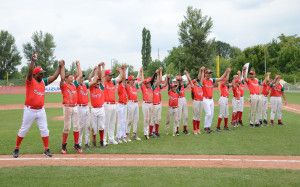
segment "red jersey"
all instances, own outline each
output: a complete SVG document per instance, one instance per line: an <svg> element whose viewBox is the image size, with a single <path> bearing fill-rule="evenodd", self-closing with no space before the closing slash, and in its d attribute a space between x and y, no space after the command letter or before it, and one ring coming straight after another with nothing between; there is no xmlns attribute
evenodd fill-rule
<svg viewBox="0 0 300 187"><path fill-rule="evenodd" d="M143 101L147 102L152 103L153 99L152 96L153 98L153 93L152 93L153 91L151 87L149 88L148 89L144 83L141 88L143 97Z"/></svg>
<svg viewBox="0 0 300 187"><path fill-rule="evenodd" d="M172 107L178 107L179 89L178 92L174 92L171 90L168 91L169 99L169 106Z"/></svg>
<svg viewBox="0 0 300 187"><path fill-rule="evenodd" d="M213 91L215 80L214 78L209 78L211 79L206 80L208 79L204 79L202 83L203 87L202 90L203 88L203 96L206 98L212 98L213 96Z"/></svg>
<svg viewBox="0 0 300 187"><path fill-rule="evenodd" d="M114 80L110 80L112 81L105 81L104 84L105 89L104 90L105 102L114 103L116 102L115 94L116 90L116 81Z"/></svg>
<svg viewBox="0 0 300 187"><path fill-rule="evenodd" d="M139 87L139 86L137 83L135 86L131 86L127 84L126 87L126 88L128 99L129 100L137 102L138 101L137 90Z"/></svg>
<svg viewBox="0 0 300 187"><path fill-rule="evenodd" d="M265 96L267 97L269 95L270 91L271 88L269 84L263 83L262 86L262 92L261 93Z"/></svg>
<svg viewBox="0 0 300 187"><path fill-rule="evenodd" d="M243 82L239 85L240 95L242 98L244 95L244 87L245 87Z"/></svg>
<svg viewBox="0 0 300 187"><path fill-rule="evenodd" d="M90 93L91 103L92 107L97 108L99 108L103 106L105 97L104 94L104 87L101 83L100 85L97 85L90 87Z"/></svg>
<svg viewBox="0 0 300 187"><path fill-rule="evenodd" d="M260 92L260 88L258 79L254 78L256 79L247 79L246 83L247 83L248 88L250 92L250 94L254 94L258 95Z"/></svg>
<svg viewBox="0 0 300 187"><path fill-rule="evenodd" d="M187 88L187 84L184 83L181 87L179 95L179 98L185 97L185 88Z"/></svg>
<svg viewBox="0 0 300 187"><path fill-rule="evenodd" d="M75 87L74 83L68 84L64 82L62 86L61 85L61 90L63 97L63 104L68 105L76 105L77 103L77 94L76 85Z"/></svg>
<svg viewBox="0 0 300 187"><path fill-rule="evenodd" d="M45 90L45 86L48 85L48 80L47 78L43 78L41 82L39 82L35 79L33 78L30 80L26 80L26 90L25 105L32 107L41 108L44 106L44 100Z"/></svg>
<svg viewBox="0 0 300 187"><path fill-rule="evenodd" d="M153 104L160 104L161 102L161 88L162 88L160 84L158 87L153 86L152 90L153 88Z"/></svg>
<svg viewBox="0 0 300 187"><path fill-rule="evenodd" d="M124 83L120 83L118 89L119 103L126 104L127 104L127 94Z"/></svg>
<svg viewBox="0 0 300 187"><path fill-rule="evenodd" d="M220 90L222 98L223 97L228 97L229 96L229 92L227 84L224 82L223 81L220 85Z"/></svg>
<svg viewBox="0 0 300 187"><path fill-rule="evenodd" d="M195 83L193 87L191 88L192 94L192 99L198 101L202 101L203 99L203 91L202 87L199 83Z"/></svg>
<svg viewBox="0 0 300 187"><path fill-rule="evenodd" d="M271 85L271 95L270 93L271 97L281 97L283 95L284 89L283 85L279 84L274 84L276 85Z"/></svg>
<svg viewBox="0 0 300 187"><path fill-rule="evenodd" d="M74 83L76 87L77 91L77 104L82 105L88 105L88 92L89 84L87 83L79 84L76 80Z"/></svg>
<svg viewBox="0 0 300 187"><path fill-rule="evenodd" d="M233 86L232 89L233 93L233 97L238 100L240 100L241 94L241 90L240 86Z"/></svg>

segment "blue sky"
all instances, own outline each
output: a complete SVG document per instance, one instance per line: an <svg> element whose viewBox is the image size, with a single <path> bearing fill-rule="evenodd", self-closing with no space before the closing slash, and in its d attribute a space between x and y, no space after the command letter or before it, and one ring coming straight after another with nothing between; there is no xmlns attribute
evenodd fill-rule
<svg viewBox="0 0 300 187"><path fill-rule="evenodd" d="M32 32L40 30L53 34L56 45L55 55L57 59L65 59L68 65L78 58L81 62L84 69L101 61L109 62L114 58L132 65L137 69L141 66L141 34L143 27L149 28L152 35L152 57L157 59L157 51L159 47L161 60L167 55L169 50L178 45L178 25L183 19L188 5L201 9L203 14L212 17L213 28L209 37L229 43L242 49L249 46L270 41L282 33L289 35L294 34L299 35L300 29L299 18L300 20L300 0L221 0L166 0L162 1L154 0L90 0L83 1L75 0L58 0L44 1L26 0L20 1L14 0L8 1L0 0L0 29L9 31L15 38L18 49L22 52L22 44L31 40ZM23 57L23 65L27 62Z"/></svg>

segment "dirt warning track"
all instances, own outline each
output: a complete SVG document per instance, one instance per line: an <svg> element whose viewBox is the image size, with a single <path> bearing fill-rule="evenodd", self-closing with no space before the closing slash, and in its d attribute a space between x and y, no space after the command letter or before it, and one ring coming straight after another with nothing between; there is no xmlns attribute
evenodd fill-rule
<svg viewBox="0 0 300 187"><path fill-rule="evenodd" d="M285 169L300 170L300 156L260 156L238 155L161 155L139 154L73 154L63 155L57 154L51 158L47 158L42 155L22 155L18 158L14 158L10 155L0 155L0 167L9 167L32 166L119 166L126 167L130 166L145 167L185 167L208 168L254 168L277 169Z"/></svg>

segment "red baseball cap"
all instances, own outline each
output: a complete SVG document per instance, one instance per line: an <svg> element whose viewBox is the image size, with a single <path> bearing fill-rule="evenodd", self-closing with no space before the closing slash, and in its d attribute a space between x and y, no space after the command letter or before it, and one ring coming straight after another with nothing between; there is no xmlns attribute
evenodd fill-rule
<svg viewBox="0 0 300 187"><path fill-rule="evenodd" d="M105 75L112 75L112 71L110 70L105 70Z"/></svg>
<svg viewBox="0 0 300 187"><path fill-rule="evenodd" d="M131 76L128 76L128 81L136 80L134 79L136 78L132 75L129 75Z"/></svg>
<svg viewBox="0 0 300 187"><path fill-rule="evenodd" d="M42 68L41 66L38 66L34 68L33 73L34 74L44 73L45 72Z"/></svg>

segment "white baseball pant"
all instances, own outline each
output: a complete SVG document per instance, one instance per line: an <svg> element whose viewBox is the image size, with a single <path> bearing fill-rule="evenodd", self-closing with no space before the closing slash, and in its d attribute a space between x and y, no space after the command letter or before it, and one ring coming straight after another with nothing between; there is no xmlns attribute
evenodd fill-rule
<svg viewBox="0 0 300 187"><path fill-rule="evenodd" d="M243 112L244 104L244 97L240 97L240 101L238 106L238 110L236 111Z"/></svg>
<svg viewBox="0 0 300 187"><path fill-rule="evenodd" d="M79 125L80 129L79 134L79 144L82 145L82 140L83 134L85 131L85 144L89 144L90 130L90 110L88 106L78 106Z"/></svg>
<svg viewBox="0 0 300 187"><path fill-rule="evenodd" d="M219 111L220 109L219 114L219 116L217 117L222 118L228 118L228 112L229 114L228 109L228 98L226 97L222 97L222 95L219 99L219 108L220 106Z"/></svg>
<svg viewBox="0 0 300 187"><path fill-rule="evenodd" d="M282 98L280 97L270 97L271 110L270 119L270 120L274 120L276 113L277 115L278 120L282 120Z"/></svg>
<svg viewBox="0 0 300 187"><path fill-rule="evenodd" d="M268 118L267 114L268 106L268 97L267 97L263 95L261 96L262 98L262 118L263 120L267 120Z"/></svg>
<svg viewBox="0 0 300 187"><path fill-rule="evenodd" d="M126 133L130 133L131 129L131 125L133 128L133 133L137 133L137 129L139 118L139 107L138 102L129 101L128 104L127 112L128 118L127 116L128 124L128 125L126 129Z"/></svg>
<svg viewBox="0 0 300 187"><path fill-rule="evenodd" d="M64 118L64 126L63 133L64 133L68 134L71 128L71 125L73 125L73 131L75 132L79 132L80 128L79 125L78 108L77 106L73 107L64 106L63 108Z"/></svg>
<svg viewBox="0 0 300 187"><path fill-rule="evenodd" d="M117 113L117 108L116 104L110 104L106 103L104 106L105 112L105 119L104 140L106 143L106 132L108 135L108 140L112 142L113 140L114 142L115 135L114 137L116 123Z"/></svg>
<svg viewBox="0 0 300 187"><path fill-rule="evenodd" d="M120 139L126 137L127 120L127 103L126 105L122 104L118 104L117 107L117 132L116 137Z"/></svg>
<svg viewBox="0 0 300 187"><path fill-rule="evenodd" d="M203 103L205 114L205 119L204 126L205 128L209 128L211 127L214 114L214 103L213 99L209 99L205 98L203 99Z"/></svg>
<svg viewBox="0 0 300 187"><path fill-rule="evenodd" d="M179 112L179 126L181 122L181 119L183 124L183 125L187 125L188 123L188 109L187 102L185 97L182 97L178 99L178 102L179 106L178 104L179 108L178 106L179 110L178 108Z"/></svg>
<svg viewBox="0 0 300 187"><path fill-rule="evenodd" d="M151 121L150 125L154 126L156 124L160 124L161 122L161 113L162 107L161 103L157 105L154 105L153 103L152 110Z"/></svg>
<svg viewBox="0 0 300 187"><path fill-rule="evenodd" d="M91 122L93 131L93 135L98 135L96 134L100 131L98 130L104 130L105 128L105 114L104 107L100 107L102 108L92 108L91 111Z"/></svg>
<svg viewBox="0 0 300 187"><path fill-rule="evenodd" d="M41 137L45 137L49 136L49 132L48 127L46 113L44 108L36 110L37 109L30 109L29 107L25 106L24 108L22 124L21 127L18 132L18 136L21 137L25 137L25 136L31 127L34 121L36 120L38 127L39 128Z"/></svg>
<svg viewBox="0 0 300 187"><path fill-rule="evenodd" d="M202 115L203 107L203 101L199 101L193 100L193 120L200 121Z"/></svg>
<svg viewBox="0 0 300 187"><path fill-rule="evenodd" d="M250 95L250 124L259 124L259 122L261 115L261 99L260 95Z"/></svg>
<svg viewBox="0 0 300 187"><path fill-rule="evenodd" d="M142 109L144 117L144 135L149 135L149 126L151 121L152 111L152 105L151 103L147 103L143 102L142 105Z"/></svg>
<svg viewBox="0 0 300 187"><path fill-rule="evenodd" d="M176 133L177 129L178 126L179 128L179 112L178 108L174 108L170 107L169 106L168 111L166 122L166 130L167 132L170 126L170 123L172 117L173 119L173 133Z"/></svg>
<svg viewBox="0 0 300 187"><path fill-rule="evenodd" d="M242 104L241 105L241 100L237 100L234 96L232 99L232 105L233 113L235 113L239 111L241 111L240 108Z"/></svg>

